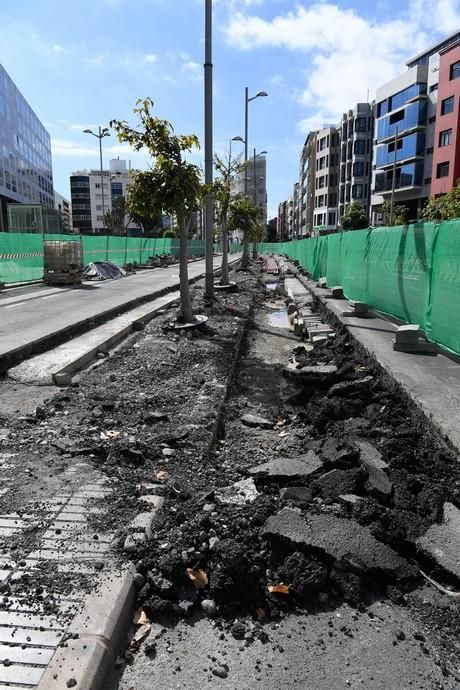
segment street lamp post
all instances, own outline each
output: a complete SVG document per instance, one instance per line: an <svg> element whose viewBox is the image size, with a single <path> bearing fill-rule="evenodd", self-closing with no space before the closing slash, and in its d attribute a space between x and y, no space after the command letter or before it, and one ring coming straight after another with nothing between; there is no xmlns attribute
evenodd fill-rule
<svg viewBox="0 0 460 690"><path fill-rule="evenodd" d="M232 141L238 141L244 143L245 143L244 139L240 136L235 136L231 138L229 144L229 165L231 164L232 154Z"/></svg>
<svg viewBox="0 0 460 690"><path fill-rule="evenodd" d="M248 92L248 87L245 87L245 135L244 139L245 145L245 166L246 164L245 173L245 181L244 192L247 197L247 174L248 152L248 107L249 103L259 97L265 97L269 95L264 91L259 91L254 97L249 97Z"/></svg>
<svg viewBox="0 0 460 690"><path fill-rule="evenodd" d="M86 129L82 131L93 136L99 139L100 166L101 187L102 201L102 212L103 224L104 222L105 211L104 190L103 167L102 154L102 138L110 136L108 127L101 128L99 125L98 130L98 134L94 133L91 129ZM97 209L96 211L96 219L97 217ZM106 259L108 258L106 255Z"/></svg>
<svg viewBox="0 0 460 690"><path fill-rule="evenodd" d="M212 0L205 0L205 52L204 75L205 145L205 184L212 185L213 180L213 76L212 53ZM213 248L213 236L214 202L212 192L207 192L205 206L205 294L208 299L212 299L214 295Z"/></svg>

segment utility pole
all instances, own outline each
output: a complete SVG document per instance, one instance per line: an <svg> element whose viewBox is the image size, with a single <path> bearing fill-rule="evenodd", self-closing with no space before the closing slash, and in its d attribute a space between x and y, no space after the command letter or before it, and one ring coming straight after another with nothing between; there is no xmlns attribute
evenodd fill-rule
<svg viewBox="0 0 460 690"><path fill-rule="evenodd" d="M213 181L213 93L212 73L213 69L212 60L212 0L205 0L205 62L204 67L205 131L205 183L210 186ZM209 192L206 196L205 208L205 296L209 299L214 298L213 248L213 218L214 212L213 195Z"/></svg>
<svg viewBox="0 0 460 690"><path fill-rule="evenodd" d="M390 226L393 226L394 206L395 183L396 171L397 153L398 133L398 129L397 127L395 132L394 147L394 151L392 179L391 199L390 204Z"/></svg>

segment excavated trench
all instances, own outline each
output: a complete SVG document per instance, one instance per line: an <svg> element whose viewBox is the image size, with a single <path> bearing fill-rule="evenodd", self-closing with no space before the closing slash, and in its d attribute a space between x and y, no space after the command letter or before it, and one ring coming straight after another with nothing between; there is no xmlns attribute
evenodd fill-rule
<svg viewBox="0 0 460 690"><path fill-rule="evenodd" d="M171 615L187 616L200 609L212 617L218 613L228 620L248 614L262 622L295 607L313 611L347 602L360 608L386 596L396 603L404 603L406 594L421 584L419 565L436 577L446 578L416 544L432 523L440 522L446 500L458 506L460 481L457 457L393 380L354 342L345 328L337 324L333 335L314 345L301 342L288 328L285 287L270 276L262 276L269 284L260 297L220 425L220 437L205 461L207 467L218 470L212 482L196 484L190 476L187 491L178 490L156 522L154 540L138 550L137 570L140 576L138 602L150 616ZM233 636L245 636L244 623L231 623ZM311 301L299 284L294 286L306 304ZM458 629L458 607L450 625ZM254 634L264 635L262 626Z"/></svg>

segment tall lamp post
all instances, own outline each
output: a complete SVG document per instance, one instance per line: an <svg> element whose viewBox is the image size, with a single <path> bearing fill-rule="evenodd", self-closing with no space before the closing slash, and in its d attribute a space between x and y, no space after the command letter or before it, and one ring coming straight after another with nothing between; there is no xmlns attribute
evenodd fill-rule
<svg viewBox="0 0 460 690"><path fill-rule="evenodd" d="M231 163L232 153L232 141L238 141L244 143L245 143L244 139L240 136L235 136L231 138L229 144L229 163Z"/></svg>
<svg viewBox="0 0 460 690"><path fill-rule="evenodd" d="M101 185L102 203L102 214L103 220L105 213L104 187L103 171L102 150L102 138L110 136L108 127L101 128L99 125L98 130L98 134L94 133L91 129L86 129L82 131L93 136L99 139L100 166Z"/></svg>
<svg viewBox="0 0 460 690"><path fill-rule="evenodd" d="M268 95L265 91L261 91L257 92L255 96L249 98L248 91L248 87L245 87L245 135L244 139L245 145L245 162L246 166L245 171L245 179L244 192L247 197L247 180L248 182L247 174L248 152L248 106L250 102L260 97L267 97Z"/></svg>
<svg viewBox="0 0 460 690"><path fill-rule="evenodd" d="M204 102L205 120L204 124L205 134L205 183L210 186L213 181L213 76L212 53L212 0L205 0L205 52L204 75ZM208 299L212 299L214 295L213 248L213 236L214 202L212 192L207 192L205 206L205 294Z"/></svg>

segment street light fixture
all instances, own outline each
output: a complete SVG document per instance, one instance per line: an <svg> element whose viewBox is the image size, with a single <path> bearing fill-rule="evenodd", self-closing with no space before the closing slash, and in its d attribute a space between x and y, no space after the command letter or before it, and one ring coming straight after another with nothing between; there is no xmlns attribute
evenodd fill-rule
<svg viewBox="0 0 460 690"><path fill-rule="evenodd" d="M245 166L246 164L245 173L245 183L244 187L245 195L247 195L247 174L248 152L248 106L250 102L260 97L267 97L268 95L265 91L261 91L257 92L255 96L249 97L248 92L248 87L245 87L245 135L244 139L245 147Z"/></svg>
<svg viewBox="0 0 460 690"><path fill-rule="evenodd" d="M244 143L245 143L245 140L240 136L235 136L230 139L229 152L229 158L231 163L232 145L232 141L238 141Z"/></svg>
<svg viewBox="0 0 460 690"><path fill-rule="evenodd" d="M101 128L99 125L98 130L98 134L94 133L91 129L86 129L82 132L94 136L99 139L100 166L101 185L102 201L102 212L103 224L104 222L105 211L104 188L103 170L102 151L102 138L110 136L109 130L107 127Z"/></svg>

